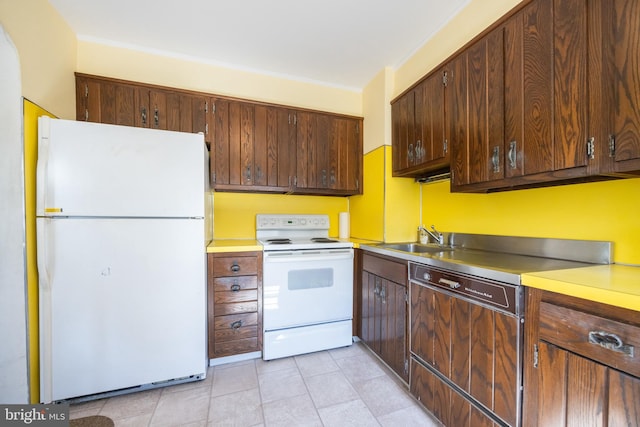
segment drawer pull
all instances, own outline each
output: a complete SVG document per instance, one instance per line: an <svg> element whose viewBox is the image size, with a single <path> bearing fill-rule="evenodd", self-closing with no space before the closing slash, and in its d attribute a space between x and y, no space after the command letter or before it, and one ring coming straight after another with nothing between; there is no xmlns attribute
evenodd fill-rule
<svg viewBox="0 0 640 427"><path fill-rule="evenodd" d="M238 262L234 261L230 269L231 269L231 271L235 273L240 271L240 266L236 263Z"/></svg>
<svg viewBox="0 0 640 427"><path fill-rule="evenodd" d="M630 345L625 345L621 339L621 338L614 334L602 331L590 331L588 335L589 343L595 344L614 351L623 353L627 355L632 358L634 357L634 347Z"/></svg>
<svg viewBox="0 0 640 427"><path fill-rule="evenodd" d="M439 281L440 284L444 284L448 286L452 289L456 289L461 287L461 284L458 282L442 278L440 278Z"/></svg>
<svg viewBox="0 0 640 427"><path fill-rule="evenodd" d="M240 285L236 282L238 281L234 281L234 283L235 284L231 285L230 290L233 292L239 292L240 290Z"/></svg>
<svg viewBox="0 0 640 427"><path fill-rule="evenodd" d="M230 324L230 327L233 329L238 329L242 327L242 323L241 319Z"/></svg>

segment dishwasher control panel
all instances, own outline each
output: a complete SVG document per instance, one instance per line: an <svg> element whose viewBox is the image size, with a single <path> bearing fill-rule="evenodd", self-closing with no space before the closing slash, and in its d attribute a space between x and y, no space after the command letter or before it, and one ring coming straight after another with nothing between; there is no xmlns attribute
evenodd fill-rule
<svg viewBox="0 0 640 427"><path fill-rule="evenodd" d="M523 307L522 300L522 291L520 287L512 285L439 269L426 265L409 262L409 280L416 283L442 289L465 298L504 312L519 316L522 314Z"/></svg>

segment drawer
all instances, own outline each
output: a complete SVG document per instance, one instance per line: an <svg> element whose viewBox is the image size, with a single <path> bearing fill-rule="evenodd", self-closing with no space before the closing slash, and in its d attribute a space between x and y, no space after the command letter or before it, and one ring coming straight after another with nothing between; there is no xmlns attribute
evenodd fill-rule
<svg viewBox="0 0 640 427"><path fill-rule="evenodd" d="M257 313L253 313L235 314L215 317L214 322L214 329L217 338L218 333L225 333L229 331L239 330L248 327L256 327L258 324L258 318Z"/></svg>
<svg viewBox="0 0 640 427"><path fill-rule="evenodd" d="M251 338L247 338L229 341L217 342L214 345L214 356L219 357L228 356L261 350L258 337Z"/></svg>
<svg viewBox="0 0 640 427"><path fill-rule="evenodd" d="M215 342L218 343L231 341L236 340L240 340L250 338L258 338L258 328L256 324L252 326L243 326L236 329L228 328L215 331Z"/></svg>
<svg viewBox="0 0 640 427"><path fill-rule="evenodd" d="M232 303L228 303L214 304L214 309L213 315L217 317L222 316L234 314L250 313L258 311L258 303L255 299L251 301Z"/></svg>
<svg viewBox="0 0 640 427"><path fill-rule="evenodd" d="M366 253L363 256L363 269L375 275L405 286L407 281L407 272L408 268L406 262L396 262L391 260L370 255Z"/></svg>
<svg viewBox="0 0 640 427"><path fill-rule="evenodd" d="M257 289L251 289L247 290L243 290L227 292L227 291L222 292L214 291L214 304L228 303L243 302L250 301L258 299L258 293Z"/></svg>
<svg viewBox="0 0 640 427"><path fill-rule="evenodd" d="M597 316L589 313L544 302L540 302L540 328L539 335L541 339L562 348L599 362L603 364L631 374L640 377L640 327Z"/></svg>
<svg viewBox="0 0 640 427"><path fill-rule="evenodd" d="M258 272L258 258L255 256L230 256L226 257L217 257L213 259L213 277L237 276L256 275Z"/></svg>
<svg viewBox="0 0 640 427"><path fill-rule="evenodd" d="M252 276L223 277L216 277L213 281L213 287L215 292L222 291L235 291L251 289L257 289L258 279L257 281L257 276Z"/></svg>

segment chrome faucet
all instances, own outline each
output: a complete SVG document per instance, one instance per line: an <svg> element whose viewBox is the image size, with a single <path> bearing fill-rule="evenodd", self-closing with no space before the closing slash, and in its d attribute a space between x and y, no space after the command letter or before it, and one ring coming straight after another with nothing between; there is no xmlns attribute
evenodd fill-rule
<svg viewBox="0 0 640 427"><path fill-rule="evenodd" d="M443 246L444 244L444 235L436 230L434 225L430 225L432 230L429 230L421 226L420 229L425 231L438 245Z"/></svg>

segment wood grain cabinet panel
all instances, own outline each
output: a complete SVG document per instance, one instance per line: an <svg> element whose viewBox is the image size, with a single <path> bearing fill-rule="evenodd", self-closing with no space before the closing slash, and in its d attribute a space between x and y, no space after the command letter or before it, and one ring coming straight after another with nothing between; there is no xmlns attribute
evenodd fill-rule
<svg viewBox="0 0 640 427"><path fill-rule="evenodd" d="M535 289L529 289L527 295L526 316L529 320L525 340L525 385L523 426L633 426L640 425L640 370L636 351L640 342L640 315L633 311Z"/></svg>
<svg viewBox="0 0 640 427"><path fill-rule="evenodd" d="M449 397L442 397L442 391L432 396L435 402L437 396L452 405L461 407L460 411L445 412L437 405L432 409L417 393L413 394L447 426L474 425L476 419L493 425L492 418L470 403L471 399L508 425L514 426L519 425L520 375L518 367L520 342L518 318L450 295L444 292L410 281L410 351L412 359L410 382L410 389L415 391L429 386L427 394L436 393L439 387L444 387L450 391ZM426 371L433 371L429 380ZM442 412L444 418L440 418L438 411ZM426 380L427 385L419 385ZM448 379L449 385L442 378Z"/></svg>
<svg viewBox="0 0 640 427"><path fill-rule="evenodd" d="M362 315L361 337L364 343L380 357L399 377L408 382L407 304L406 284L407 278L407 263L373 255L368 253L363 253L361 305Z"/></svg>
<svg viewBox="0 0 640 427"><path fill-rule="evenodd" d="M310 194L341 196L363 194L362 173L363 151L362 118L256 102L109 78L76 73L76 115L79 120L203 134L210 151L210 183L215 191Z"/></svg>
<svg viewBox="0 0 640 427"><path fill-rule="evenodd" d="M446 112L445 97L444 70L440 69L431 74L409 91L392 102L392 164L393 176L418 177L426 173L446 169L449 165L449 154L447 130L445 124L445 116Z"/></svg>
<svg viewBox="0 0 640 427"><path fill-rule="evenodd" d="M240 252L236 253L208 253L208 302L209 358L215 358L250 352L261 351L262 345L262 257L260 252Z"/></svg>

